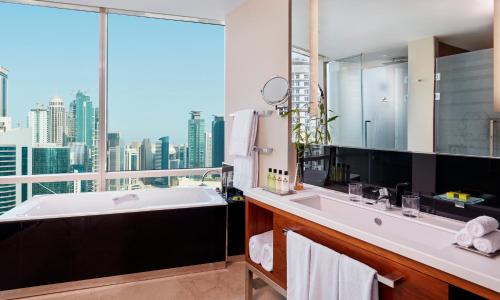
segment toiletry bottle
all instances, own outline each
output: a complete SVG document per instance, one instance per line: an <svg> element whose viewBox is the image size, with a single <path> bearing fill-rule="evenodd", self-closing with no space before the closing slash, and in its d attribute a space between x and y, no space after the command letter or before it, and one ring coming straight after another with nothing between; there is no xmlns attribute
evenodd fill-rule
<svg viewBox="0 0 500 300"><path fill-rule="evenodd" d="M272 168L269 168L268 171L267 178L266 187L269 189L271 189L272 183Z"/></svg>
<svg viewBox="0 0 500 300"><path fill-rule="evenodd" d="M279 170L278 173L276 180L276 191L279 193L283 192L282 191L282 170Z"/></svg>
<svg viewBox="0 0 500 300"><path fill-rule="evenodd" d="M282 192L284 193L288 193L289 191L289 178L288 171L284 171L284 174L282 180Z"/></svg>
<svg viewBox="0 0 500 300"><path fill-rule="evenodd" d="M276 190L277 173L277 169L273 169L272 182L271 186L271 190Z"/></svg>

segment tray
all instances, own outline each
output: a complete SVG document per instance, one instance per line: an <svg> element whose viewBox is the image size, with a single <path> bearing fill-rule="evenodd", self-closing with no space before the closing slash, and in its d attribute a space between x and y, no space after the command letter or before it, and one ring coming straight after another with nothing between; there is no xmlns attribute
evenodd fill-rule
<svg viewBox="0 0 500 300"><path fill-rule="evenodd" d="M443 195L438 195L434 196L434 198L442 201L452 202L454 203L456 207L463 208L465 208L465 205L472 205L480 203L484 201L484 199L482 198L474 197L470 197L470 199L466 201L459 200L457 199L453 199L447 198L445 194L441 194Z"/></svg>
<svg viewBox="0 0 500 300"><path fill-rule="evenodd" d="M289 190L288 192L281 192L274 190L269 189L266 187L260 187L264 190L268 192L270 192L274 194L282 196L291 195L297 193L293 190Z"/></svg>
<svg viewBox="0 0 500 300"><path fill-rule="evenodd" d="M484 256L491 258L493 258L499 255L500 254L500 250L495 251L497 252L491 253L486 253L479 251L476 249L472 247L467 247L461 246L456 243L453 243L454 246L461 249L478 254Z"/></svg>

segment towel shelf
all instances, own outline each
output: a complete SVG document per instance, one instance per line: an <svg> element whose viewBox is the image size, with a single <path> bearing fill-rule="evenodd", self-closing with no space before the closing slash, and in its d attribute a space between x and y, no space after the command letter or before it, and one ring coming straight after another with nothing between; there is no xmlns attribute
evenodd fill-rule
<svg viewBox="0 0 500 300"><path fill-rule="evenodd" d="M398 274L388 273L390 274L383 275L377 274L377 280L378 282L387 286L391 288L395 288L404 278L404 276ZM287 236L288 231L292 230L291 229L284 228L282 231L283 235Z"/></svg>
<svg viewBox="0 0 500 300"><path fill-rule="evenodd" d="M254 114L257 114L259 116L271 116L273 114L273 110L264 110L260 111L254 111ZM232 113L228 115L231 117L234 117L235 115L236 114Z"/></svg>

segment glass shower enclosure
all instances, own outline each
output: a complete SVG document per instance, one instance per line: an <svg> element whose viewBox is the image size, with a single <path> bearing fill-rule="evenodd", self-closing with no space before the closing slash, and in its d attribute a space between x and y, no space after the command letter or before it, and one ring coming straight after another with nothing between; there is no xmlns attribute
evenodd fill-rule
<svg viewBox="0 0 500 300"><path fill-rule="evenodd" d="M340 116L331 126L330 131L333 137L333 144L346 147L363 147L373 149L396 150L407 150L407 109L408 87L408 65L405 60L391 61L390 60L373 64L365 65L363 61L363 54L343 59L331 61L327 64L326 72L328 107L336 115Z"/></svg>
<svg viewBox="0 0 500 300"><path fill-rule="evenodd" d="M441 153L481 156L500 156L500 113L493 112L493 49L480 50L442 57L436 59L436 73L435 130L435 151Z"/></svg>

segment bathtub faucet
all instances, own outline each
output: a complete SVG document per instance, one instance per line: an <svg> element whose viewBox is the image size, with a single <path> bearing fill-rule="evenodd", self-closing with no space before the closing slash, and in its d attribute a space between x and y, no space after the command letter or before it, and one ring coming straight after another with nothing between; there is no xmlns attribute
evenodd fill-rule
<svg viewBox="0 0 500 300"><path fill-rule="evenodd" d="M204 184L204 181L206 177L209 173L213 172L221 174L221 172L222 171L218 170L212 169L214 170L209 170L204 173L202 177L201 182L199 185L200 186L206 186L208 185Z"/></svg>

